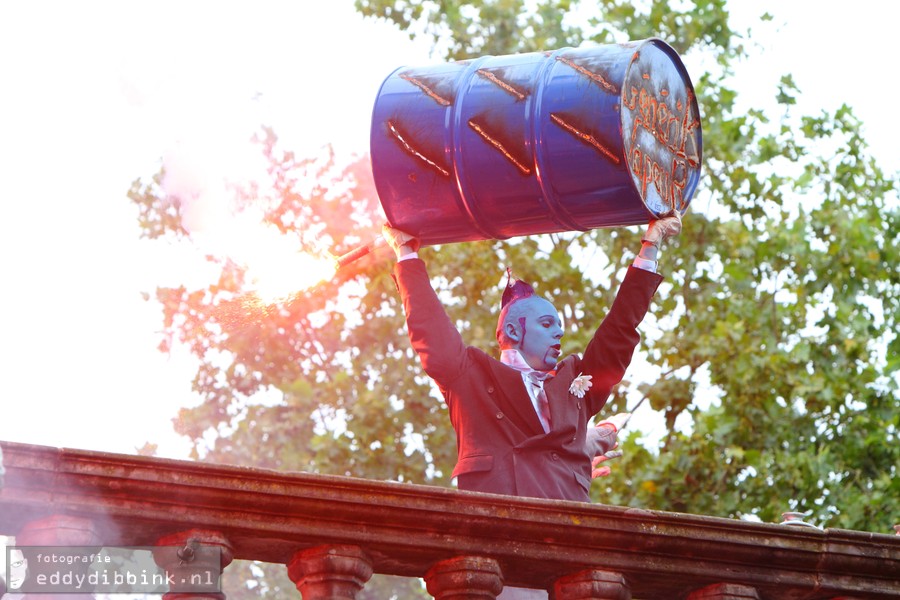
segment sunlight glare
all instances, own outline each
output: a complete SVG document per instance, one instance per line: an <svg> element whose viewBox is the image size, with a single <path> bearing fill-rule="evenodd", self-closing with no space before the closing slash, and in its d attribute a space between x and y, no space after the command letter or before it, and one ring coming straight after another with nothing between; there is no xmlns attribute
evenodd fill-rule
<svg viewBox="0 0 900 600"><path fill-rule="evenodd" d="M294 252L275 255L267 257L260 256L247 266L250 288L264 303L270 304L288 299L295 293L311 288L332 278L336 271L336 264L333 258L294 251Z"/></svg>
<svg viewBox="0 0 900 600"><path fill-rule="evenodd" d="M249 204L235 195L234 185L266 189L268 179L265 162L258 148L249 141L250 135L220 127L214 131L181 140L164 158L165 174L163 185L168 194L179 199L182 225L190 233L191 241L208 254L228 258L245 269L247 289L266 305L288 300L291 296L331 278L338 267L334 259L325 249L303 247L298 239L265 222L265 203Z"/></svg>

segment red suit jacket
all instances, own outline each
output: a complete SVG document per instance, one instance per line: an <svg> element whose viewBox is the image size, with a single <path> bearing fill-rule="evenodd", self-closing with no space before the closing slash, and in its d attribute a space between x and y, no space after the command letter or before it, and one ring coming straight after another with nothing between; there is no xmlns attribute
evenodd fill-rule
<svg viewBox="0 0 900 600"><path fill-rule="evenodd" d="M588 502L591 477L591 458L584 449L588 420L604 406L613 386L621 381L640 338L637 329L662 278L657 274L631 267L622 284L612 307L586 348L583 357L568 356L558 364L557 375L544 383L550 406L552 426L550 433L544 432L518 371L477 349L465 345L432 288L424 263L417 258L398 262L393 273L405 308L409 336L426 372L438 385L448 405L451 422L457 434L458 461L453 473L460 489L520 496L583 501ZM570 383L580 374L592 375L592 387L582 399L569 392Z"/></svg>

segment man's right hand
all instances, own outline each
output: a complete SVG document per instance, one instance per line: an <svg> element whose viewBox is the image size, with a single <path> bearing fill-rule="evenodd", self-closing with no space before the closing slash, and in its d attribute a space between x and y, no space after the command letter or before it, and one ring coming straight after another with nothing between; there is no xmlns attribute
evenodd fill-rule
<svg viewBox="0 0 900 600"><path fill-rule="evenodd" d="M420 246L419 240L414 236L398 229L396 229L385 223L382 229L382 235L389 246L393 248L398 259L406 255L416 252Z"/></svg>

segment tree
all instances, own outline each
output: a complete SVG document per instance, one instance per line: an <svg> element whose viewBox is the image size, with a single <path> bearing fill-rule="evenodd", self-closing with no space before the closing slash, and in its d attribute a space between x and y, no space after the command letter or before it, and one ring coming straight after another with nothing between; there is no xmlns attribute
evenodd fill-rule
<svg viewBox="0 0 900 600"><path fill-rule="evenodd" d="M898 186L867 153L863 127L848 108L812 116L796 116L791 108L799 91L787 74L776 94L783 111L777 118L760 110L738 111L729 66L746 54L741 36L730 28L725 0L696 0L674 8L667 3L541 1L485 0L478 2L356 0L362 14L389 20L416 35L429 35L447 59L659 36L683 54L702 52L717 65L694 79L703 117L705 174L692 203L716 209L688 213L683 234L665 249L663 269L667 282L656 298L642 347L652 375L631 373L604 409L614 412L640 404L661 415L666 431L653 437L635 424L612 476L593 484L595 502L772 521L784 510L813 510L813 521L824 526L887 532L897 516L884 508L897 504L898 490L898 317L900 305ZM165 338L188 346L200 362L194 386L204 402L180 413L176 429L194 441L197 457L212 461L448 486L456 448L444 405L417 363L408 343L387 262L373 259L276 307L253 305L246 299L246 275L240 266L219 255L220 279L205 289L160 288L155 296L163 308ZM538 291L552 297L567 323L566 348L581 348L604 313L639 242L638 227L442 246L421 251L467 343L487 349L494 347L493 331L504 266L512 264L520 278L539 282ZM375 196L364 159L344 167L329 156L300 159L280 147L274 132L266 131L257 139L269 165L269 184L236 193L238 207L264 206L267 220L313 253L322 240L341 251L356 243L359 231L375 233L380 223L370 222ZM163 171L150 180L137 180L128 195L139 208L144 237L191 240L179 217L187 200L165 192ZM601 298L583 292L595 282L603 282ZM587 8L591 19L572 17Z"/></svg>

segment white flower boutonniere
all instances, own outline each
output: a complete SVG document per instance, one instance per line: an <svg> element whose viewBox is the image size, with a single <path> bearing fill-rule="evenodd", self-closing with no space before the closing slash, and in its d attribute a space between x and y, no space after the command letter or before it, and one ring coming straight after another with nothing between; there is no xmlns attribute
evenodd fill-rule
<svg viewBox="0 0 900 600"><path fill-rule="evenodd" d="M583 398L586 392L591 388L592 384L591 380L593 376L587 375L579 374L572 382L568 391L579 398Z"/></svg>

